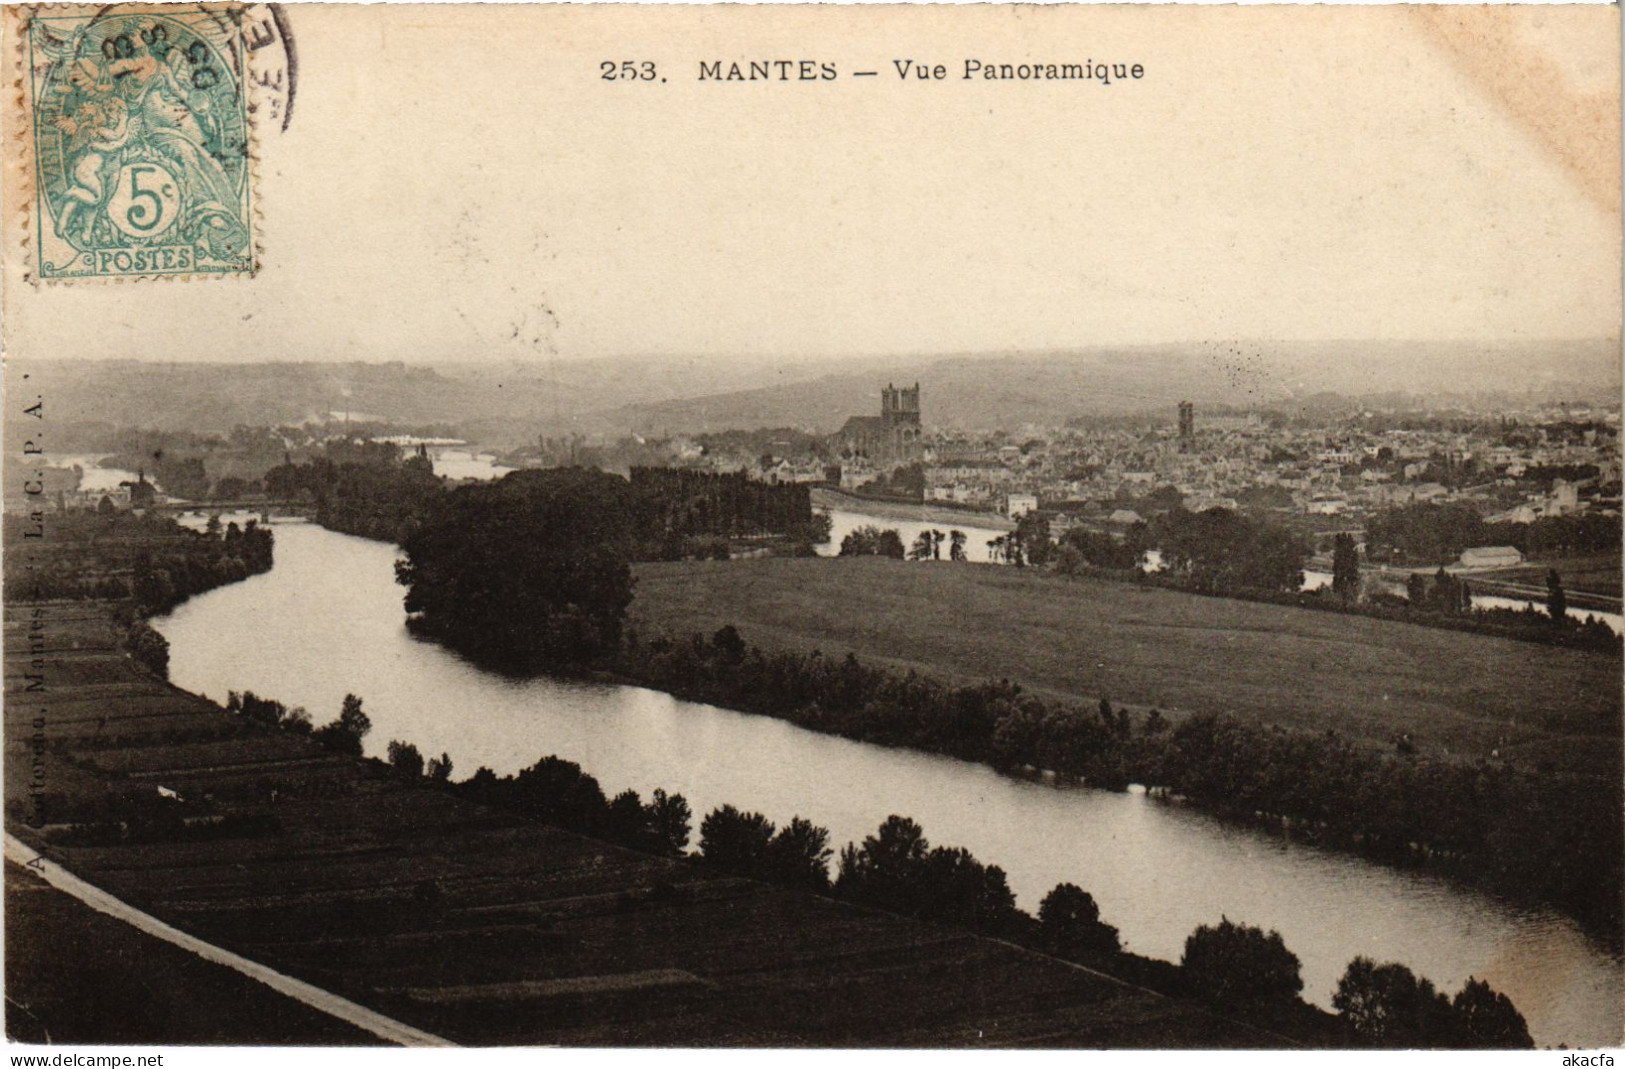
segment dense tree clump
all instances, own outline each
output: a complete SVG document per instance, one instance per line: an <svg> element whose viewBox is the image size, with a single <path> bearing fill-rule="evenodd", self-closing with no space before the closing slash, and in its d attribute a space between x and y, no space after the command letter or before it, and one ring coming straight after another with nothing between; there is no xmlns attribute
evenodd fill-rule
<svg viewBox="0 0 1625 1069"><path fill-rule="evenodd" d="M1072 960L1082 960L1115 954L1120 950L1118 929L1100 920L1099 908L1090 894L1072 883L1060 883L1041 902L1038 918L1045 949L1058 956Z"/></svg>
<svg viewBox="0 0 1625 1069"><path fill-rule="evenodd" d="M387 746L387 761L398 774L410 780L415 780L423 777L425 765L424 759L415 745L393 740Z"/></svg>
<svg viewBox="0 0 1625 1069"><path fill-rule="evenodd" d="M191 530L166 517L88 509L52 514L49 544L31 543L23 536L24 516L6 515L6 545L15 547L29 567L8 569L5 593L9 601L96 599L128 601L131 615L148 616L169 611L189 597L269 570L273 560L273 533L250 519L244 527L233 523L212 532Z"/></svg>
<svg viewBox="0 0 1625 1069"><path fill-rule="evenodd" d="M895 529L881 529L872 525L864 525L856 528L844 536L839 551L839 556L882 556L900 560L905 558L906 552L900 536Z"/></svg>
<svg viewBox="0 0 1625 1069"><path fill-rule="evenodd" d="M1385 1048L1443 1047L1453 1048L1524 1049L1533 1047L1524 1019L1509 1000L1483 982L1471 978L1453 1000L1399 963L1378 964L1362 956L1351 962L1340 981L1332 1002L1351 1030L1356 1041L1367 1046Z"/></svg>
<svg viewBox="0 0 1625 1069"><path fill-rule="evenodd" d="M632 467L629 482L639 510L638 532L646 544L639 552L639 558L678 559L693 555L690 546L703 540L756 539L782 538L793 544L813 545L829 538L829 517L813 511L807 484L775 484L749 478L745 473L716 473L674 468Z"/></svg>
<svg viewBox="0 0 1625 1069"><path fill-rule="evenodd" d="M1151 529L1151 542L1160 549L1167 569L1197 589L1218 592L1235 588L1295 592L1303 586L1303 565L1309 550L1290 533L1272 525L1261 523L1224 508L1213 508L1196 514L1179 507L1157 518Z"/></svg>
<svg viewBox="0 0 1625 1069"><path fill-rule="evenodd" d="M454 786L455 790L474 801L516 812L566 829L603 838L650 853L671 857L682 855L689 841L691 813L684 797L656 790L650 804L644 805L634 791L623 792L612 801L606 798L597 780L572 762L548 755L514 776L499 777L483 766L468 780Z"/></svg>
<svg viewBox="0 0 1625 1069"><path fill-rule="evenodd" d="M804 890L823 892L829 888L829 862L832 856L827 830L797 816L780 829L760 813L741 812L731 805L724 805L707 816L701 826L700 855L705 861L730 872Z"/></svg>
<svg viewBox="0 0 1625 1069"><path fill-rule="evenodd" d="M1007 932L1017 924L1019 914L1002 868L982 864L962 848L931 847L918 824L904 817L892 816L860 845L849 844L842 852L835 889L837 896L898 913L995 934Z"/></svg>
<svg viewBox="0 0 1625 1069"><path fill-rule="evenodd" d="M125 647L133 659L162 679L168 679L169 643L165 637L144 620L134 620L126 630Z"/></svg>
<svg viewBox="0 0 1625 1069"><path fill-rule="evenodd" d="M727 559L732 540L770 544L793 553L809 554L829 537L829 518L811 508L809 487L798 484L772 484L748 478L744 473L717 473L675 468L632 467L629 479L593 473L620 483L630 522L622 534L629 559L649 560L697 558ZM318 523L342 532L404 544L422 525L443 515L443 499L449 492L421 447L417 454L402 458L398 445L380 441L341 439L328 443L322 456L300 464L286 463L270 470L263 481L268 494L310 500L315 504ZM535 492L542 469L512 473L495 485L517 482L516 498ZM558 468L545 471L582 472L581 468Z"/></svg>
<svg viewBox="0 0 1625 1069"><path fill-rule="evenodd" d="M1149 547L1149 527L1142 521L1131 525L1120 540L1105 532L1093 531L1081 526L1072 527L1063 535L1057 550L1056 569L1066 574L1078 574L1086 568L1123 571L1131 571L1139 567L1146 551Z"/></svg>
<svg viewBox="0 0 1625 1069"><path fill-rule="evenodd" d="M315 504L317 522L330 529L369 538L398 543L415 529L443 493L441 480L434 475L432 461L422 452L402 460L398 445L364 440L339 440L328 443L322 456L302 464L285 463L268 471L263 480L267 493L274 497L307 499Z"/></svg>
<svg viewBox="0 0 1625 1069"><path fill-rule="evenodd" d="M446 495L404 543L405 559L397 565L398 580L409 589L405 601L410 627L488 665L527 672L578 667L616 648L634 584L629 565L635 510L634 498L626 480L581 468L515 472L497 483L462 486Z"/></svg>
<svg viewBox="0 0 1625 1069"><path fill-rule="evenodd" d="M1225 918L1216 926L1200 926L1186 941L1181 966L1201 996L1221 1004L1236 1004L1268 1000L1295 999L1302 990L1299 959L1285 947L1278 932L1265 933L1259 928L1236 924Z"/></svg>

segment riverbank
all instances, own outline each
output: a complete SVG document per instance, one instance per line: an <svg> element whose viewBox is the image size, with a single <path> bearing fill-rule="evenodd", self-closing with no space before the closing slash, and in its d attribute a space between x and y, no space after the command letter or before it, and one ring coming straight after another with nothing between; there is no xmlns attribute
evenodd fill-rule
<svg viewBox="0 0 1625 1069"><path fill-rule="evenodd" d="M259 729L210 702L153 679L119 651L118 632L100 603L7 606L7 826L50 860L181 929L419 1028L467 1044L1253 1047L1280 1043L1200 1009L1012 946L721 874L696 863L634 853L478 806L426 785L407 783L374 763L345 759L289 733ZM88 846L64 826L108 821L110 801L165 812L164 832ZM21 702L34 634L44 682Z"/></svg>
<svg viewBox="0 0 1625 1069"><path fill-rule="evenodd" d="M956 526L1008 531L1015 529L1015 523L999 513L966 508L955 508L939 504L915 504L862 497L820 487L811 491L812 504L817 509L859 512L883 519L941 525L946 529Z"/></svg>

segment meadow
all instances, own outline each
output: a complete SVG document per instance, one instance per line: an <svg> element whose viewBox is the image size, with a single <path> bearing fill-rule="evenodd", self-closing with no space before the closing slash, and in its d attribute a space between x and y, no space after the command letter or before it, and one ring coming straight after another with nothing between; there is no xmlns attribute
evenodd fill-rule
<svg viewBox="0 0 1625 1069"><path fill-rule="evenodd" d="M861 558L640 563L631 619L641 632L681 635L735 625L746 642L768 649L845 655L958 683L1007 678L1038 694L1092 704L1103 697L1143 715L1154 707L1171 720L1207 711L1314 732L1332 730L1357 741L1386 747L1406 733L1421 752L1469 760L1517 756L1603 772L1617 768L1621 691L1619 660L1598 654L1382 620L988 565Z"/></svg>

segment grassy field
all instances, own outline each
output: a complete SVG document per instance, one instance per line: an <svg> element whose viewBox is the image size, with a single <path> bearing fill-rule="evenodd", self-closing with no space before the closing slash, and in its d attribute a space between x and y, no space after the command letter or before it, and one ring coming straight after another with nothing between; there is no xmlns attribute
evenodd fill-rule
<svg viewBox="0 0 1625 1069"><path fill-rule="evenodd" d="M1215 711L1312 731L1330 730L1385 746L1396 732L1410 732L1423 750L1474 760L1496 749L1607 770L1618 767L1618 737L1558 735L1546 730L1545 719L1554 709L1617 724L1623 690L1619 660L1529 643L1296 608L1216 598L1100 580L1074 580L997 566L836 558L640 564L632 617L647 632L685 634L735 624L748 642L770 648L846 654L961 683L1006 677L1040 693L1093 703L1103 696L1141 711L1156 707L1169 716Z"/></svg>

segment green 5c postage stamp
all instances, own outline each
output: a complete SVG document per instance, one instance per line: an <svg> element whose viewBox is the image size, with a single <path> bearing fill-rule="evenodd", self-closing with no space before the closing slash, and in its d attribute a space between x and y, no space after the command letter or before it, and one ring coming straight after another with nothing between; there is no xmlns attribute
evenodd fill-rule
<svg viewBox="0 0 1625 1069"><path fill-rule="evenodd" d="M250 115L240 8L202 5L186 7L41 8L27 21L25 89L32 122L35 270L41 280L252 274L256 265Z"/></svg>

